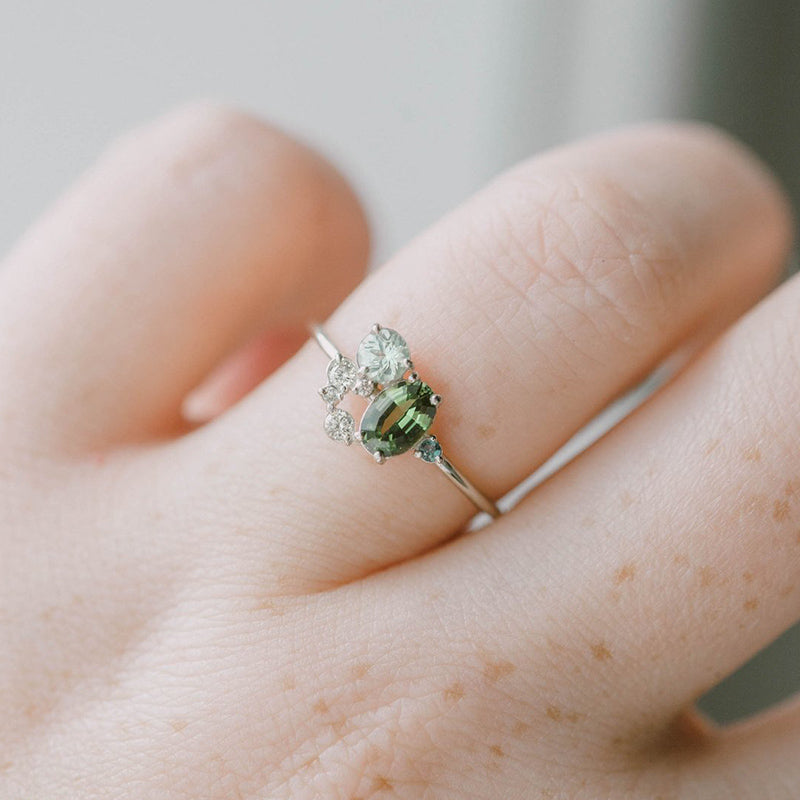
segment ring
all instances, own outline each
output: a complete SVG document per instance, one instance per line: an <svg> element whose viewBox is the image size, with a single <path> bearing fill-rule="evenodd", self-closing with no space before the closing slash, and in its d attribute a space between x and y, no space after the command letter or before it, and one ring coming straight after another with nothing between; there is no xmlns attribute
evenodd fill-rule
<svg viewBox="0 0 800 800"><path fill-rule="evenodd" d="M495 518L501 516L497 505L476 488L445 456L441 445L436 436L429 433L442 398L420 379L414 368L406 341L394 330L375 324L359 345L355 361L344 356L318 324L310 327L315 340L330 359L327 369L327 384L318 391L327 407L324 429L330 439L349 445L354 441L359 441L379 465L385 460L413 449L415 456L425 462L435 464L464 495L480 510ZM338 405L350 391L370 401L356 429L354 416Z"/></svg>

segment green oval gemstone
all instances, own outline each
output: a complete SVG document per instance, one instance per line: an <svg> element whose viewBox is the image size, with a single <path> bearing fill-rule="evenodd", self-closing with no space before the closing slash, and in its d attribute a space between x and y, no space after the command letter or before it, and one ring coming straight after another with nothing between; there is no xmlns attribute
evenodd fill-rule
<svg viewBox="0 0 800 800"><path fill-rule="evenodd" d="M436 412L436 406L431 402L432 390L428 385L421 381L400 380L384 388L372 401L364 413L360 424L361 442L370 453L380 453L387 457L397 455L407 451L421 439L432 425Z"/></svg>

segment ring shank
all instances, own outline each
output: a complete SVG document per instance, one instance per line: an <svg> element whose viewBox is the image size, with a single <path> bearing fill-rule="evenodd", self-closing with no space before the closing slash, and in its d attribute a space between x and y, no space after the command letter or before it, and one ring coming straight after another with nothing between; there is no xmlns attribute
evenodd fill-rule
<svg viewBox="0 0 800 800"><path fill-rule="evenodd" d="M440 469L461 492L480 510L488 514L495 519L500 517L501 513L496 504L482 493L459 471L455 467L446 457L443 456L435 462Z"/></svg>
<svg viewBox="0 0 800 800"><path fill-rule="evenodd" d="M329 358L335 359L341 356L342 354L328 336L320 325L315 323L310 326L311 332L317 343Z"/></svg>
<svg viewBox="0 0 800 800"><path fill-rule="evenodd" d="M443 454L433 462L448 478L478 509L494 518L498 518L502 514L496 504L476 488ZM330 359L342 358L342 354L320 325L315 323L310 326L311 333L317 343Z"/></svg>

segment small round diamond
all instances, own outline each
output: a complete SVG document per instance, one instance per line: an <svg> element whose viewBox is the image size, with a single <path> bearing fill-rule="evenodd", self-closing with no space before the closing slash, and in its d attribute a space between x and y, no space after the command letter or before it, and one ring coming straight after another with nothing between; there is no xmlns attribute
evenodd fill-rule
<svg viewBox="0 0 800 800"><path fill-rule="evenodd" d="M349 444L352 441L355 429L354 417L346 411L342 409L335 409L326 416L324 427L328 436L335 441L342 441Z"/></svg>
<svg viewBox="0 0 800 800"><path fill-rule="evenodd" d="M352 390L358 395L365 397L370 397L374 391L375 385L373 381L366 377L364 376L358 378Z"/></svg>
<svg viewBox="0 0 800 800"><path fill-rule="evenodd" d="M339 389L343 394L353 387L358 376L357 367L353 361L344 357L339 357L331 361L328 366L327 373L327 377L330 384Z"/></svg>
<svg viewBox="0 0 800 800"><path fill-rule="evenodd" d="M423 460L430 463L434 462L442 456L442 448L438 441L435 437L429 437L420 442L416 449L422 459Z"/></svg>
<svg viewBox="0 0 800 800"><path fill-rule="evenodd" d="M325 402L331 405L337 404L342 398L344 394L343 390L338 386L330 384L320 389L319 394Z"/></svg>
<svg viewBox="0 0 800 800"><path fill-rule="evenodd" d="M401 378L407 369L406 363L410 356L407 344L401 335L389 328L382 328L367 335L360 344L357 353L357 364L371 380L379 384L384 385Z"/></svg>

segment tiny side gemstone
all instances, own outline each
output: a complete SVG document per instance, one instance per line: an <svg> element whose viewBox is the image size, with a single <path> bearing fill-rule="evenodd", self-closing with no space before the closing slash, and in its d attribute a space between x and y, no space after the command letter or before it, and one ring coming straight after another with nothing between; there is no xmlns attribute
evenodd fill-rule
<svg viewBox="0 0 800 800"><path fill-rule="evenodd" d="M375 389L375 385L374 382L365 376L361 376L357 380L352 390L358 395L363 397L367 397L371 396Z"/></svg>
<svg viewBox="0 0 800 800"><path fill-rule="evenodd" d="M343 357L332 359L327 368L327 377L330 384L338 388L344 394L354 386L358 376L356 364L350 359Z"/></svg>
<svg viewBox="0 0 800 800"><path fill-rule="evenodd" d="M442 456L443 451L441 445L435 437L431 436L422 440L416 449L419 454L421 459L429 463L432 463Z"/></svg>
<svg viewBox="0 0 800 800"><path fill-rule="evenodd" d="M335 441L341 441L349 444L353 439L355 428L355 421L351 414L342 409L338 408L330 412L325 418L324 427L325 431L329 437Z"/></svg>
<svg viewBox="0 0 800 800"><path fill-rule="evenodd" d="M330 384L320 389L320 394L323 400L330 405L334 405L342 399L344 393L340 387L332 384Z"/></svg>

